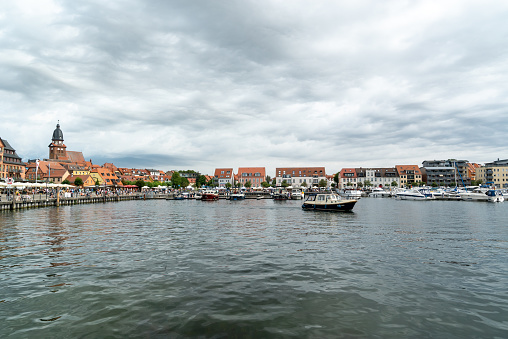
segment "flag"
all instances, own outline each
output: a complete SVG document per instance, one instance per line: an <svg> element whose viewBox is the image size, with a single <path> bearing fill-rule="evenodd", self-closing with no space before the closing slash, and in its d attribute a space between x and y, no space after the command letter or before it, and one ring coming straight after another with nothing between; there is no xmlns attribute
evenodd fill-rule
<svg viewBox="0 0 508 339"><path fill-rule="evenodd" d="M39 165L39 159L36 159L36 168L35 179L36 184L37 182L38 171Z"/></svg>

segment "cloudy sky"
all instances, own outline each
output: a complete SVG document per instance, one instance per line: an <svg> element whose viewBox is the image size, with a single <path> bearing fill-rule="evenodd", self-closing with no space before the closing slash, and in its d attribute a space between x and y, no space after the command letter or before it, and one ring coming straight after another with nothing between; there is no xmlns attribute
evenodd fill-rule
<svg viewBox="0 0 508 339"><path fill-rule="evenodd" d="M371 1L269 0L243 1L101 0L13 0L0 2L0 137L7 139L24 160L47 157L52 133L59 119L68 150L81 151L95 163L114 162L117 166L168 169L193 169L212 174L215 167L265 166L272 176L276 166L325 166L329 174L346 167L387 167L399 164L421 164L422 160L457 158L481 163L508 158L508 1L477 0Z"/></svg>

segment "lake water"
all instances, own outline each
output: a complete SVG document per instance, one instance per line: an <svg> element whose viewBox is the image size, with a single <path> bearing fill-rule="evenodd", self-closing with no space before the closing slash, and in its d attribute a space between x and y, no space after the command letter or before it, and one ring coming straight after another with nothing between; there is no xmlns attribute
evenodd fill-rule
<svg viewBox="0 0 508 339"><path fill-rule="evenodd" d="M150 200L0 212L0 338L100 338L104 337L183 338L408 338L508 338L508 204L448 201L407 201L362 198L351 213L330 213L301 210L301 201L280 202L269 200L221 201L214 202Z"/></svg>

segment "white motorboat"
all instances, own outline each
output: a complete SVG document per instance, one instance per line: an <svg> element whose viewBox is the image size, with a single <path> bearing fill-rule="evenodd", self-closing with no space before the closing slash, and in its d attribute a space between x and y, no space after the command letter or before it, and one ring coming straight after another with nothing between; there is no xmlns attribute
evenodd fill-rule
<svg viewBox="0 0 508 339"><path fill-rule="evenodd" d="M368 196L370 197L377 198L390 197L391 195L391 193L387 191L386 191L380 187L374 187L371 192Z"/></svg>
<svg viewBox="0 0 508 339"><path fill-rule="evenodd" d="M345 189L341 191L340 190L339 195L347 199L360 199L361 197L361 193L363 193L359 190L353 189Z"/></svg>
<svg viewBox="0 0 508 339"><path fill-rule="evenodd" d="M504 201L504 197L502 192L497 190L488 190L486 193L489 202L502 202Z"/></svg>
<svg viewBox="0 0 508 339"><path fill-rule="evenodd" d="M458 193L458 195L460 200L473 201L486 201L490 200L487 194L488 189L482 188L476 188L471 192L465 191L467 192L462 192Z"/></svg>
<svg viewBox="0 0 508 339"><path fill-rule="evenodd" d="M395 197L402 200L432 200L436 199L429 189L423 188L419 188L421 189L412 189L408 190L400 191L396 193Z"/></svg>

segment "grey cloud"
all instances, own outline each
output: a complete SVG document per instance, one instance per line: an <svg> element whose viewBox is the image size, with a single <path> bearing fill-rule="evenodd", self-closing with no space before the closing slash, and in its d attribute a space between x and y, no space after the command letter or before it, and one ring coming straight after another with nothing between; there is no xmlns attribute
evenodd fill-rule
<svg viewBox="0 0 508 339"><path fill-rule="evenodd" d="M504 136L507 132L505 75L507 70L506 19L507 5L495 1L450 3L385 1L381 3L355 2L294 1L287 3L272 1L94 1L80 2L57 0L60 12L45 11L35 16L15 3L4 4L6 33L0 33L0 45L12 52L0 54L0 101L9 102L9 109L28 117L44 113L52 119L60 119L69 150L74 146L90 153L84 156L113 161L169 168L180 166L211 172L215 166L243 166L247 164L277 166L279 161L287 165L324 165L333 170L368 162L373 166L386 166L428 158L444 147L451 152L463 153L473 161L489 161L502 155ZM34 140L31 148L45 154L48 140ZM40 122L22 125L23 130L40 129ZM16 146L15 134L1 135ZM0 117L4 119L13 112L4 111Z"/></svg>

